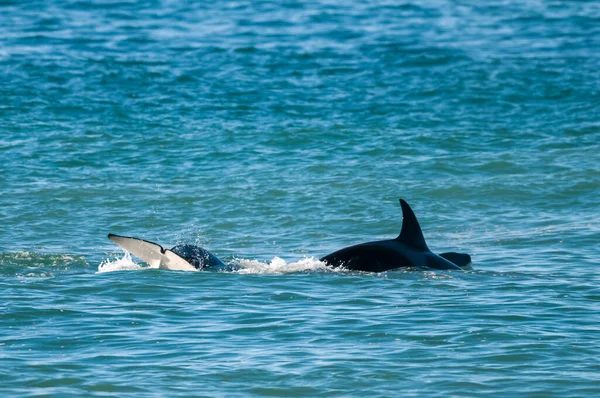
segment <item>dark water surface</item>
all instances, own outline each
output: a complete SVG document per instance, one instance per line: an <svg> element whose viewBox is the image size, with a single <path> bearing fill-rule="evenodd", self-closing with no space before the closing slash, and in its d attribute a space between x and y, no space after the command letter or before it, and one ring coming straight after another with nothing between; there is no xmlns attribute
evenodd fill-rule
<svg viewBox="0 0 600 398"><path fill-rule="evenodd" d="M600 4L592 1L335 2L33 1L0 0L0 351L0 392L7 396L359 396L597 396L600 389ZM400 196L412 205L432 250L469 252L473 258L473 272L394 271L375 275L327 270L316 258L353 243L395 237L401 228ZM184 241L199 244L240 267L237 271L191 273L154 270L126 256L105 237L108 232L145 238L170 247Z"/></svg>

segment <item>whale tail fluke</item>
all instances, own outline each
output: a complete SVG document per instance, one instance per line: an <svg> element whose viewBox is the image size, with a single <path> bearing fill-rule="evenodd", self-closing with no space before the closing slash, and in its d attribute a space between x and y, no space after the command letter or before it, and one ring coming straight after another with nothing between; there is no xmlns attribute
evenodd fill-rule
<svg viewBox="0 0 600 398"><path fill-rule="evenodd" d="M108 234L108 238L120 247L130 253L144 261L152 268L160 268L174 270L191 271L195 271L198 269L179 255L168 249L163 248L159 244L141 239L112 234Z"/></svg>

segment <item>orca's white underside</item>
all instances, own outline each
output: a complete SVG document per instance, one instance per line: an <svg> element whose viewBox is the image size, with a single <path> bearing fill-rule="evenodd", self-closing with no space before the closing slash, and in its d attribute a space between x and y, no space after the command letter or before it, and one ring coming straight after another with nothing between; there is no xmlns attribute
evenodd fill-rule
<svg viewBox="0 0 600 398"><path fill-rule="evenodd" d="M136 238L122 236L111 234L107 236L121 248L132 254L147 263L150 267L170 270L191 271L199 271L194 266L170 250L163 247L155 243Z"/></svg>

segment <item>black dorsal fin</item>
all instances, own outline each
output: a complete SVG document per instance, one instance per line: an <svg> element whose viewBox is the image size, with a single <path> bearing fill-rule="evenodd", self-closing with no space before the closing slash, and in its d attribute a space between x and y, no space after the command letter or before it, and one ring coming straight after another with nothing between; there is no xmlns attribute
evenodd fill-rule
<svg viewBox="0 0 600 398"><path fill-rule="evenodd" d="M419 249L425 250L429 250L424 238L418 221L411 208L406 201L400 198L400 202L403 213L403 221L400 235L396 239L396 240Z"/></svg>

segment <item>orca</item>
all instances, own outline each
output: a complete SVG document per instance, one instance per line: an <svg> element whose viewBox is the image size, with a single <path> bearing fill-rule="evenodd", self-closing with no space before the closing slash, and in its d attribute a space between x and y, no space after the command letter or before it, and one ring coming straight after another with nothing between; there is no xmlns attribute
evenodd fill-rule
<svg viewBox="0 0 600 398"><path fill-rule="evenodd" d="M187 271L197 271L212 267L225 266L225 264L217 257L208 251L200 247L188 244L177 245L170 249L166 249L156 243L136 238L123 236L112 234L108 234L108 238L123 249L144 261L153 268Z"/></svg>
<svg viewBox="0 0 600 398"><path fill-rule="evenodd" d="M403 216L402 228L399 236L394 239L363 243L344 248L334 252L319 260L332 267L343 267L350 270L373 272L383 272L401 267L428 268L439 270L471 270L471 258L469 254L450 252L438 255L430 251L426 243L416 216L406 201L400 199Z"/></svg>

